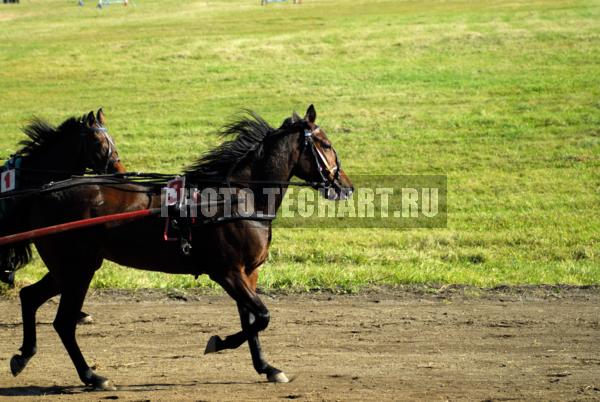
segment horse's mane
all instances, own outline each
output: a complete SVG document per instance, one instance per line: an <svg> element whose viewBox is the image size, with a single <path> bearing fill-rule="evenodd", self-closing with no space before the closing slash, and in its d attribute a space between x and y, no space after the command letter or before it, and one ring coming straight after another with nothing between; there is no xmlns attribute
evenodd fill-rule
<svg viewBox="0 0 600 402"><path fill-rule="evenodd" d="M225 178L231 171L236 166L246 158L254 158L261 157L263 152L263 146L265 139L276 135L284 131L288 126L291 119L287 119L280 129L276 129L270 126L264 119L254 112L250 110L244 110L245 113L237 119L223 127L218 134L222 137L230 137L235 136L235 138L224 142L212 150L203 155L195 162L186 169L185 174L194 177L202 177Z"/></svg>
<svg viewBox="0 0 600 402"><path fill-rule="evenodd" d="M19 142L22 148L16 152L16 155L22 157L31 157L46 152L46 150L68 136L80 133L84 123L84 117L80 118L71 117L66 120L57 127L53 126L46 121L38 118L35 118L26 126L21 130L30 138Z"/></svg>

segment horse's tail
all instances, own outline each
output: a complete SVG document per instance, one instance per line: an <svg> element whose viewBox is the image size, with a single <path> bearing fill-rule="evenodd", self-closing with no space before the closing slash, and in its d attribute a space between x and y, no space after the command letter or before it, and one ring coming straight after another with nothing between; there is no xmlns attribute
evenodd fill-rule
<svg viewBox="0 0 600 402"><path fill-rule="evenodd" d="M23 241L17 243L0 246L0 281L4 282L12 286L14 283L14 275L16 271L29 263L32 258L31 241ZM24 223L26 219L21 210L24 205L10 202L11 200L0 200L5 203L0 210L0 227L0 236L12 234L25 230Z"/></svg>
<svg viewBox="0 0 600 402"><path fill-rule="evenodd" d="M31 261L32 257L31 243L27 241L25 242L10 245L0 246L0 281L4 282L12 286L14 283L14 276L16 271L26 265Z"/></svg>

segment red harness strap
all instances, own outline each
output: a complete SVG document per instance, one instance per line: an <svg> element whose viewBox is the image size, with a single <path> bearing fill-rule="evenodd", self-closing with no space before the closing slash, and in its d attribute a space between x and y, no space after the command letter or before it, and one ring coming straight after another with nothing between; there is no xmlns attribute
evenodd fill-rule
<svg viewBox="0 0 600 402"><path fill-rule="evenodd" d="M1 237L0 238L0 246L4 245L37 238L45 236L82 228L99 225L104 223L118 221L122 220L139 219L147 216L160 214L161 208L153 208L109 215L85 219L65 223L28 231Z"/></svg>

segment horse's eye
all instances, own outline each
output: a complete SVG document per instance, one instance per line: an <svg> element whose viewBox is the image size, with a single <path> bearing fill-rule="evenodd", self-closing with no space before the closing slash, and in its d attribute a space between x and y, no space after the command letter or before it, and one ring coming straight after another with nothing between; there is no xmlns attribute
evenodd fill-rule
<svg viewBox="0 0 600 402"><path fill-rule="evenodd" d="M331 149L332 147L330 143L322 143L322 147L325 149Z"/></svg>

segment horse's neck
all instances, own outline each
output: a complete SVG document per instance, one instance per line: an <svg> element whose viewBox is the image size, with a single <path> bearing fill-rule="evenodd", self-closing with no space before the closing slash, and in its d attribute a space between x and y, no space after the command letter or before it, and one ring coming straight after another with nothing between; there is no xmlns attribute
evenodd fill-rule
<svg viewBox="0 0 600 402"><path fill-rule="evenodd" d="M250 174L250 180L270 182L289 182L292 176L292 172L297 161L295 156L294 147L296 136L295 134L288 134L276 139L264 150L265 157L256 163ZM267 212L268 203L274 203L270 206L271 212L277 211L281 204L289 185L262 184L254 187L254 195L257 209Z"/></svg>
<svg viewBox="0 0 600 402"><path fill-rule="evenodd" d="M71 143L59 142L51 147L45 152L23 158L21 166L26 177L30 178L30 182L44 182L60 180L68 178L72 175L83 174L85 171L85 167L82 161L83 160L77 149Z"/></svg>

